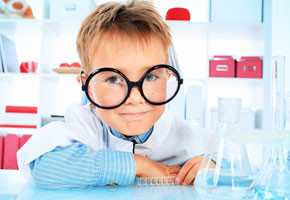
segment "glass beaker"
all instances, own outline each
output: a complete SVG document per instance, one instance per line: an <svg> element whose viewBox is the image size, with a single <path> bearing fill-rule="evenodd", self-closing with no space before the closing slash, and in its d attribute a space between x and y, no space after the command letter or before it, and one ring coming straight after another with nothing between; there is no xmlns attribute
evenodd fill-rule
<svg viewBox="0 0 290 200"><path fill-rule="evenodd" d="M265 199L286 200L290 199L290 173L287 164L287 156L285 155L288 151L286 147L281 148L276 146L277 147L273 147L265 163L256 179L254 180L249 189L249 197L254 197L259 200Z"/></svg>
<svg viewBox="0 0 290 200"><path fill-rule="evenodd" d="M251 169L246 148L244 143L237 143L234 141L227 138L227 134L234 134L238 128L237 124L238 124L241 105L241 99L233 98L219 98L218 115L218 124L216 132L209 143L197 175L195 181L195 190L202 195L212 197L217 197L225 199L244 199L247 195L248 188L253 180Z"/></svg>
<svg viewBox="0 0 290 200"><path fill-rule="evenodd" d="M285 135L280 142L280 145L273 145L271 150L267 157L265 162L259 174L255 180L254 180L249 189L249 197L255 197L258 199L281 199L286 200L290 199L290 172L287 163L287 158L289 150L289 146L283 145L282 142L286 139ZM287 114L286 103L285 80L285 56L276 56L272 58L272 77L271 84L273 97L272 102L272 119L271 126L272 130L276 132L276 134L272 139L279 139L279 133L286 130L286 124Z"/></svg>

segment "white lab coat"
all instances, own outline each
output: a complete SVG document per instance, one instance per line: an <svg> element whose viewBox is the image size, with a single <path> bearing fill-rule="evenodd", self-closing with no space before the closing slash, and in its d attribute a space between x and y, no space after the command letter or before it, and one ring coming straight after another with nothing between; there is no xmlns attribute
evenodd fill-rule
<svg viewBox="0 0 290 200"><path fill-rule="evenodd" d="M119 138L113 135L110 131L109 127L100 120L94 108L75 104L68 108L65 117L65 122L53 122L39 129L17 153L18 167L22 174L28 179L32 178L30 171L29 164L31 162L47 152L50 152L58 146L66 146L78 141L90 147L95 150L106 149L121 151L132 152L133 148L133 143ZM164 113L154 126L152 133L145 143L135 145L135 153L163 163L169 165L181 165L189 159L195 156L203 154L211 136L211 132L192 126L189 122L173 117L166 108Z"/></svg>

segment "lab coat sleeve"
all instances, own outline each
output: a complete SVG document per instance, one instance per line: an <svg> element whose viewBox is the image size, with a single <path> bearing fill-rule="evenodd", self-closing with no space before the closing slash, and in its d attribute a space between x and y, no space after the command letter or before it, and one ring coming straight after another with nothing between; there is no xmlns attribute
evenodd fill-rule
<svg viewBox="0 0 290 200"><path fill-rule="evenodd" d="M17 153L17 157L18 167L23 176L29 180L31 176L29 165L32 161L44 154L53 150L58 146L66 146L72 144L72 142L78 140L76 137L69 137L71 132L70 127L62 122L53 122L38 130L25 144ZM58 133L61 132L61 134Z"/></svg>
<svg viewBox="0 0 290 200"><path fill-rule="evenodd" d="M67 146L75 142L80 142L96 150L104 148L102 136L102 128L100 123L89 109L83 106L76 104L72 104L74 105L69 106L66 112L65 116L66 122L61 122L59 121L50 123L43 127L37 130L21 149L17 152L17 156L18 166L21 173L28 179L32 178L30 171L29 165L32 161L36 159L42 155L53 150L57 147L60 146L60 147Z"/></svg>
<svg viewBox="0 0 290 200"><path fill-rule="evenodd" d="M32 176L34 181L39 187L52 189L67 188L81 188L91 186L100 186L115 183L119 185L128 185L132 184L135 178L136 169L133 154L129 152L113 151L108 149L104 150L95 151L91 148L81 143L77 142L65 147L58 147L52 151L44 154L30 164Z"/></svg>

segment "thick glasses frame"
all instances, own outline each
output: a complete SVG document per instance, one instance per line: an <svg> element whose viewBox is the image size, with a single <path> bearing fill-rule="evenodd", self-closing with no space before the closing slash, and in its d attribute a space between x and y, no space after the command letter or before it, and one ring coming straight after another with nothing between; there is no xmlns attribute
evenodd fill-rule
<svg viewBox="0 0 290 200"><path fill-rule="evenodd" d="M84 91L87 97L92 104L100 108L105 109L113 109L118 107L122 105L128 98L131 92L132 88L136 86L138 87L142 97L149 103L153 105L162 105L167 103L171 101L177 94L180 88L180 85L183 84L183 80L180 76L177 70L173 67L168 65L163 64L154 66L146 71L139 81L135 82L130 81L123 73L116 69L112 68L102 68L94 70L88 77L84 85L81 77L85 76L84 75L84 71L83 70L80 74L80 79L82 91ZM107 107L101 106L95 103L90 97L88 90L88 86L91 79L97 74L104 71L109 71L114 72L122 76L126 82L128 87L127 95L121 103L115 106ZM158 69L161 68L166 68L172 71L176 74L177 78L178 85L176 90L172 97L167 100L164 102L153 102L146 98L143 91L143 83L148 74L154 70Z"/></svg>

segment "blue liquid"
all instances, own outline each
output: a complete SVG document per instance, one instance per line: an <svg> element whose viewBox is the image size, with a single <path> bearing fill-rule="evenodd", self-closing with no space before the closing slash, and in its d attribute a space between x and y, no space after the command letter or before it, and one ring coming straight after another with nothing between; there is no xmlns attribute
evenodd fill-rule
<svg viewBox="0 0 290 200"><path fill-rule="evenodd" d="M265 200L269 199L274 200L290 200L290 189L289 187L288 191L277 192L277 191L266 190L265 187L258 187L255 189L255 193L257 196L258 200Z"/></svg>
<svg viewBox="0 0 290 200"><path fill-rule="evenodd" d="M214 177L209 177L207 180L207 184L210 186L231 186L233 185L237 187L247 187L252 183L253 179L252 177L245 176L231 177L233 176L220 175L216 184L214 184Z"/></svg>
<svg viewBox="0 0 290 200"><path fill-rule="evenodd" d="M248 189L253 180L253 176L236 176L232 177L229 172L226 172L220 173L216 181L214 178L214 173L211 173L207 172L209 173L198 174L198 176L196 180L195 181L195 187L197 191L201 194L205 196L213 197L217 197L224 199L232 199L230 200L244 199L247 197L248 193Z"/></svg>

